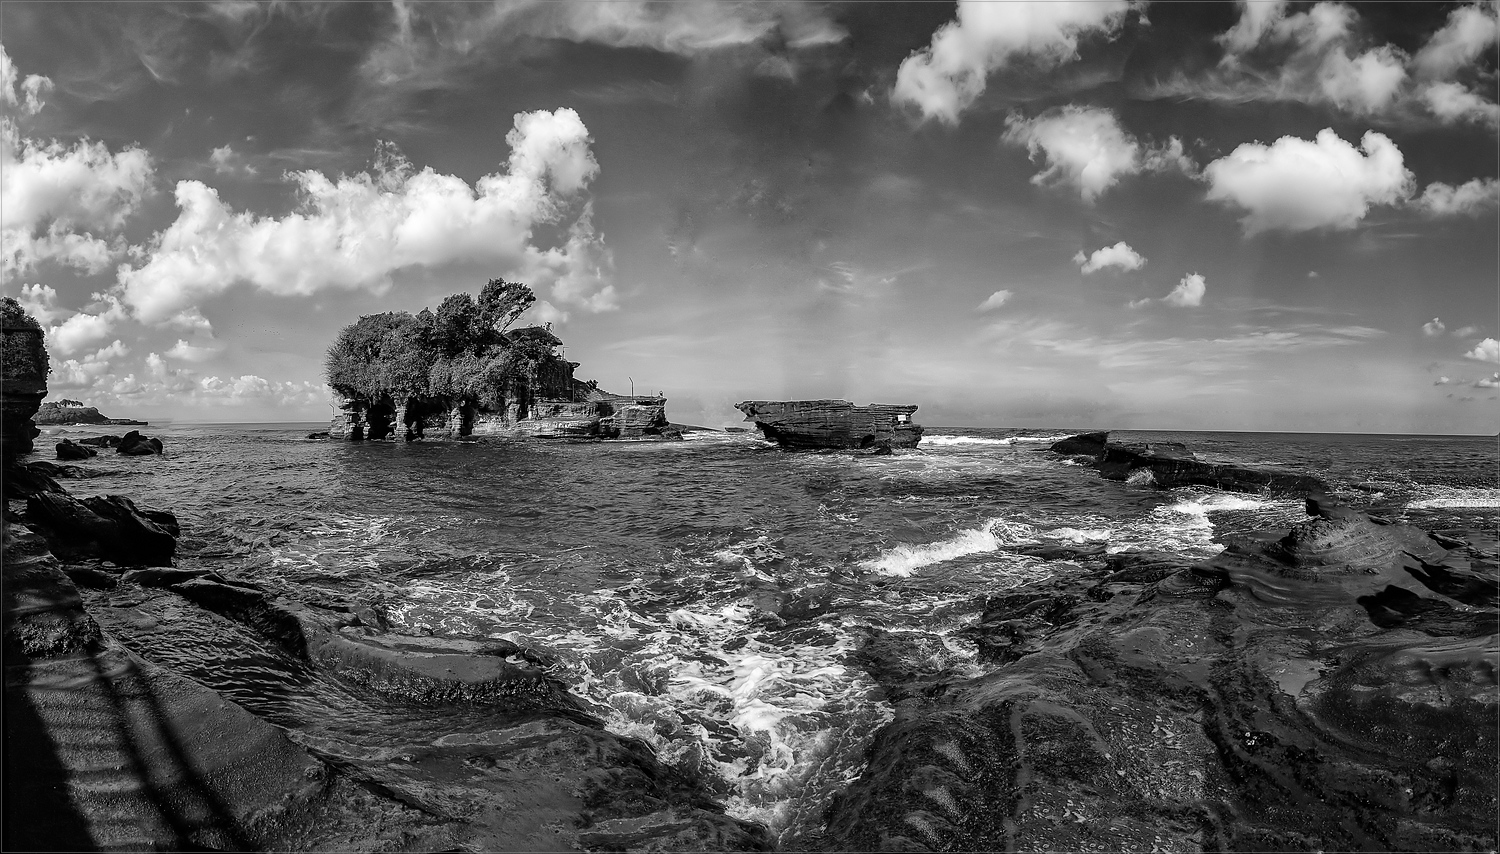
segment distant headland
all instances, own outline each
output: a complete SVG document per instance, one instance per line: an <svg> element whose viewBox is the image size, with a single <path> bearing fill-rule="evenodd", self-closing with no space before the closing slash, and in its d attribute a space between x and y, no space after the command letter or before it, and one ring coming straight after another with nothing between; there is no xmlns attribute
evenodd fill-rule
<svg viewBox="0 0 1500 854"><path fill-rule="evenodd" d="M91 425L146 426L149 422L122 418L110 418L103 415L95 406L85 406L81 401L66 399L43 402L34 417L35 424L46 426Z"/></svg>

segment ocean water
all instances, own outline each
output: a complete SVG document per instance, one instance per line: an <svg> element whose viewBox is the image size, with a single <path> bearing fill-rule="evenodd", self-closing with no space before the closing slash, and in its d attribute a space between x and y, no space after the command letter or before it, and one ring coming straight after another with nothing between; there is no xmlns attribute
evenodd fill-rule
<svg viewBox="0 0 1500 854"><path fill-rule="evenodd" d="M1041 543L1102 543L1108 552L1148 548L1207 558L1224 532L1288 526L1305 517L1299 500L1111 482L1046 450L1050 443L1075 431L931 427L919 450L886 457L782 452L752 434L697 433L674 443L353 443L306 440L316 423L147 427L166 442L165 458L100 457L84 464L101 476L69 485L77 494L118 493L178 515L183 527L181 565L204 566L299 596L359 602L381 612L396 632L513 640L553 656L555 670L612 730L649 742L662 760L698 777L737 816L762 822L786 845L816 830L827 799L859 774L868 739L893 714L873 681L850 658L872 627L913 634L935 670L978 675L983 669L961 631L975 621L988 594L1078 570L1073 564L1019 555L1016 547ZM1183 442L1206 459L1291 468L1321 476L1348 502L1436 529L1500 524L1495 438L1128 432L1115 438ZM216 637L212 626L185 626L153 635L141 653L171 663L285 727L293 737L326 753L364 762L399 755L406 745L492 730L494 722L469 709L417 709L354 692L276 656ZM53 428L47 435L94 435L99 429Z"/></svg>

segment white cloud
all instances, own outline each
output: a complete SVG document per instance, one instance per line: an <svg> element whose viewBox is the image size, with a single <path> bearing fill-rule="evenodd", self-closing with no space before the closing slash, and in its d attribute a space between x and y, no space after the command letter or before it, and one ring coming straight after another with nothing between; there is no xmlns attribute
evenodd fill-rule
<svg viewBox="0 0 1500 854"><path fill-rule="evenodd" d="M1474 81L1489 81L1478 58L1495 41L1495 6L1483 2L1452 11L1445 26L1433 34L1414 59L1395 45L1367 45L1366 28L1352 7L1339 2L1319 2L1304 11L1288 15L1285 0L1243 0L1237 24L1217 38L1226 50L1218 67L1201 74L1180 73L1143 86L1135 93L1146 98L1199 99L1241 103L1255 101L1286 101L1329 105L1357 115L1376 115L1409 121L1429 112L1443 122L1480 121L1493 124L1500 120L1500 107L1451 78L1464 73Z"/></svg>
<svg viewBox="0 0 1500 854"><path fill-rule="evenodd" d="M25 270L48 258L95 273L105 268L118 250L102 238L119 231L149 190L154 173L150 158L143 149L131 148L113 154L102 142L79 141L71 146L22 139L15 127L7 123L0 130L0 172L6 177L0 190L0 238L4 244L0 265L5 271Z"/></svg>
<svg viewBox="0 0 1500 854"><path fill-rule="evenodd" d="M915 105L924 120L935 118L951 124L984 92L989 74L1007 65L1013 58L1023 56L1045 66L1074 59L1080 38L1091 34L1110 36L1119 30L1131 5L1125 0L1053 0L1049 2L986 2L982 0L958 0L957 19L937 29L929 46L911 54L900 66L891 96L894 103Z"/></svg>
<svg viewBox="0 0 1500 854"><path fill-rule="evenodd" d="M1452 331L1452 336L1458 338L1470 337L1480 332L1480 328L1476 326L1464 326Z"/></svg>
<svg viewBox="0 0 1500 854"><path fill-rule="evenodd" d="M1074 262L1080 264L1082 274L1090 274L1106 267L1116 267L1122 270L1137 270L1145 265L1146 259L1138 253L1123 240L1113 245L1099 249L1086 257L1081 250L1073 258Z"/></svg>
<svg viewBox="0 0 1500 854"><path fill-rule="evenodd" d="M1193 273L1184 277L1168 296L1164 297L1163 301L1171 305L1182 307L1196 307L1201 305L1206 291L1206 282L1205 277L1197 273Z"/></svg>
<svg viewBox="0 0 1500 854"><path fill-rule="evenodd" d="M1047 167L1032 178L1032 183L1043 186L1050 184L1069 185L1078 189L1084 201L1091 203L1122 177L1148 171L1162 171L1177 168L1192 172L1192 163L1184 154L1180 140L1172 138L1164 149L1146 147L1121 127L1112 110L1068 105L1027 120L1015 114L1008 118L1004 141L1026 147L1033 160L1041 156Z"/></svg>
<svg viewBox="0 0 1500 854"><path fill-rule="evenodd" d="M1413 203L1429 216L1449 216L1464 215L1475 216L1486 210L1495 208L1500 201L1500 181L1491 178L1483 179L1476 178L1456 187L1442 182L1435 182L1428 185L1421 196Z"/></svg>
<svg viewBox="0 0 1500 854"><path fill-rule="evenodd" d="M1002 289L994 292L977 306L976 311L985 312L997 309L1001 307L1009 301L1013 296L1013 291L1006 289Z"/></svg>
<svg viewBox="0 0 1500 854"><path fill-rule="evenodd" d="M1446 326L1440 319L1435 317L1431 321L1424 324L1422 328L1423 334L1428 337L1437 337L1443 335L1446 330Z"/></svg>
<svg viewBox="0 0 1500 854"><path fill-rule="evenodd" d="M1438 82L1425 87L1420 96L1427 108L1437 117L1447 122L1473 122L1495 125L1500 118L1500 105L1487 100L1470 90L1462 84L1454 82Z"/></svg>
<svg viewBox="0 0 1500 854"><path fill-rule="evenodd" d="M1327 128L1310 141L1286 135L1270 145L1247 143L1205 167L1204 176L1210 185L1207 198L1248 212L1241 221L1248 236L1270 230L1304 231L1322 228L1349 229L1361 222L1373 204L1395 205L1408 196L1412 188L1412 177L1397 146L1386 135L1371 131L1362 136L1362 152Z"/></svg>
<svg viewBox="0 0 1500 854"><path fill-rule="evenodd" d="M57 305L57 293L54 288L38 283L22 285L18 301L24 310L45 327L68 312Z"/></svg>
<svg viewBox="0 0 1500 854"><path fill-rule="evenodd" d="M107 296L88 311L80 312L45 330L46 343L49 352L65 356L70 356L108 338L113 332L118 323L126 318L125 309L115 297Z"/></svg>
<svg viewBox="0 0 1500 854"><path fill-rule="evenodd" d="M1453 9L1444 26L1434 33L1414 57L1413 66L1419 74L1428 79L1446 79L1472 63L1497 39L1497 21L1495 7L1484 2Z"/></svg>
<svg viewBox="0 0 1500 854"><path fill-rule="evenodd" d="M328 289L384 290L397 270L418 267L432 268L459 262L484 262L503 275L517 276L539 290L550 286L553 300L597 312L615 307L613 287L607 283L612 258L593 228L585 191L598 171L586 126L575 111L563 109L518 114L506 140L511 149L507 169L480 178L472 187L460 178L414 167L388 151L373 172L331 179L312 170L291 174L305 200L304 210L279 218L232 212L213 189L197 181L179 181L175 195L180 211L176 221L154 238L141 266L122 265L119 279L124 299L145 323L170 321L205 298L243 281L276 295L309 294ZM565 226L567 238L561 246L542 248L532 242L537 226Z"/></svg>
<svg viewBox="0 0 1500 854"><path fill-rule="evenodd" d="M208 360L222 352L222 346L205 345L203 346L191 344L187 340L179 339L174 346L167 350L165 354L167 357L190 362L200 362Z"/></svg>
<svg viewBox="0 0 1500 854"><path fill-rule="evenodd" d="M1444 385L1449 384L1453 381L1449 377L1445 376L1440 376L1434 381L1433 385Z"/></svg>
<svg viewBox="0 0 1500 854"><path fill-rule="evenodd" d="M1481 341L1471 350L1465 354L1465 358L1473 360L1500 363L1500 341L1493 338L1486 338Z"/></svg>
<svg viewBox="0 0 1500 854"><path fill-rule="evenodd" d="M48 77L32 74L23 79L2 45L0 45L0 103L17 108L24 114L31 115L40 111L44 104L44 95L53 89L53 82Z"/></svg>
<svg viewBox="0 0 1500 854"><path fill-rule="evenodd" d="M1474 383L1474 387L1485 388L1500 388L1500 372L1496 372L1489 377L1479 379Z"/></svg>
<svg viewBox="0 0 1500 854"><path fill-rule="evenodd" d="M217 174L224 175L238 175L253 176L257 174L257 170L247 162L244 156L234 151L228 144L212 149L210 156L210 162Z"/></svg>

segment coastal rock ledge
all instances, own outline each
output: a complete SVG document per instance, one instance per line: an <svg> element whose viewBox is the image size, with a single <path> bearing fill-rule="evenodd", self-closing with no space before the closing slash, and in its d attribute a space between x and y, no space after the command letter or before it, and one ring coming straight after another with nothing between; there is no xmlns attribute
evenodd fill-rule
<svg viewBox="0 0 1500 854"><path fill-rule="evenodd" d="M804 401L747 401L735 405L745 416L745 420L754 422L765 438L789 449L843 449L870 450L887 453L896 448L915 448L923 435L923 427L912 422L911 417L918 407L914 405L876 404L857 406L845 400L808 400Z"/></svg>

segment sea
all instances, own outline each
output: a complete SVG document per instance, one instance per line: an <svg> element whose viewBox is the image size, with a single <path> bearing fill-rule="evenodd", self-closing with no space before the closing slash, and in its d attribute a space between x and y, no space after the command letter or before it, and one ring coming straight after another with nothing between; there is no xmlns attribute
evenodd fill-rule
<svg viewBox="0 0 1500 854"><path fill-rule="evenodd" d="M874 628L917 636L933 667L962 677L986 672L966 634L992 594L1078 570L1070 562L1021 555L1016 548L1039 544L1102 544L1106 551L1151 550L1208 558L1227 532L1291 526L1306 516L1302 500L1102 480L1096 471L1049 452L1048 444L1079 431L931 427L918 449L885 456L780 451L753 432L691 432L682 442L477 442L353 443L305 438L322 424L173 424L145 429L165 442L165 457L102 456L84 464L99 476L68 484L76 494L116 493L176 514L182 525L179 565L205 567L305 599L353 602L377 610L398 633L513 641L537 651L610 730L646 741L661 760L697 777L732 815L763 823L784 846L816 831L829 799L862 773L865 748L893 709L852 656ZM1115 440L1182 442L1204 459L1291 469L1320 476L1350 504L1435 529L1500 525L1497 439L1481 437L1117 431ZM137 652L188 674L286 729L294 739L326 755L370 763L494 723L475 709L421 709L337 684L276 653L215 637L211 624L152 633ZM97 435L102 428L50 428L48 437Z"/></svg>

